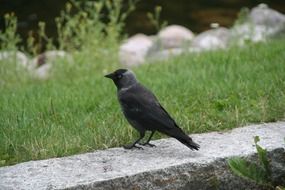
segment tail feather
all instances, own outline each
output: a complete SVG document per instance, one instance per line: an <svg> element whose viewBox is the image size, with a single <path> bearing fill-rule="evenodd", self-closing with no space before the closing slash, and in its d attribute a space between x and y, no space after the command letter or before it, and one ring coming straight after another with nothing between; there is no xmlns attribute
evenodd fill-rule
<svg viewBox="0 0 285 190"><path fill-rule="evenodd" d="M191 138L187 136L187 138L177 138L177 140L178 140L192 150L199 150L200 146L200 145L194 142Z"/></svg>
<svg viewBox="0 0 285 190"><path fill-rule="evenodd" d="M168 129L167 131L164 127L163 129L165 130L157 130L163 133L176 139L185 145L192 150L199 150L200 146L200 145L194 142L188 135L184 133L182 129L173 121L175 126L175 127L166 128Z"/></svg>

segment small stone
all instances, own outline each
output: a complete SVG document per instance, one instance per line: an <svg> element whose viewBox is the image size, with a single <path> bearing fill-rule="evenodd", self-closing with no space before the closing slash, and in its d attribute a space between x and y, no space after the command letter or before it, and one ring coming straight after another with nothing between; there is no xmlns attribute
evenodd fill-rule
<svg viewBox="0 0 285 190"><path fill-rule="evenodd" d="M219 23L211 23L210 26L211 28L215 29L220 27Z"/></svg>

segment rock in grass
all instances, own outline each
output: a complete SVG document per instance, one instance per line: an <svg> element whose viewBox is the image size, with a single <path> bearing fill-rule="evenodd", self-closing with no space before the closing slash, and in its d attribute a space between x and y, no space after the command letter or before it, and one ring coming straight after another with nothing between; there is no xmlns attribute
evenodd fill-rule
<svg viewBox="0 0 285 190"><path fill-rule="evenodd" d="M64 51L60 51L54 50L52 51L47 51L37 56L31 60L30 69L30 70L35 78L42 79L47 79L49 78L52 67L52 65L56 63L59 59L67 59L68 62L72 62L72 60L71 56Z"/></svg>
<svg viewBox="0 0 285 190"><path fill-rule="evenodd" d="M264 41L268 38L277 36L285 33L285 15L277 11L270 8L265 4L261 4L256 7L252 9L243 23L235 26L232 29L232 33L233 39L236 39L239 45L243 45L248 41L253 42L257 42Z"/></svg>
<svg viewBox="0 0 285 190"><path fill-rule="evenodd" d="M15 61L16 63L16 64L26 67L28 66L29 60L27 56L23 53L19 51L1 51L0 54L0 61Z"/></svg>
<svg viewBox="0 0 285 190"><path fill-rule="evenodd" d="M182 26L176 25L171 25L161 30L158 34L158 39L161 46L164 49L178 48L182 48L189 45L189 44L194 37L194 36L193 32L186 28Z"/></svg>
<svg viewBox="0 0 285 190"><path fill-rule="evenodd" d="M120 63L126 66L136 66L141 64L145 62L146 57L148 54L148 53L153 46L154 44L151 38L143 34L138 34L134 36L133 36L125 41L120 47L119 54Z"/></svg>
<svg viewBox="0 0 285 190"><path fill-rule="evenodd" d="M127 66L139 65L145 62L147 58L149 61L165 60L169 58L183 53L207 51L208 50L224 49L228 47L230 43L236 43L242 46L247 40L254 42L263 41L269 37L285 33L285 15L267 7L264 3L252 9L250 13L246 17L243 23L235 26L230 30L223 27L219 27L217 23L212 24L213 29L203 32L195 37L193 33L185 27L177 25L171 25L161 30L155 38L152 38L142 34L138 34L130 38L124 43L121 45L119 55L121 63Z"/></svg>
<svg viewBox="0 0 285 190"><path fill-rule="evenodd" d="M260 25L266 27L267 29L268 34L276 34L280 32L284 31L285 27L285 15L277 11L270 8L265 4L261 4L256 7L252 9L249 16L250 16L250 20L251 20L253 24L258 26Z"/></svg>
<svg viewBox="0 0 285 190"><path fill-rule="evenodd" d="M230 33L229 29L223 27L219 27L219 28L212 29L201 33L194 38L191 44L191 50L194 51L198 52L202 51L209 50L223 49L227 47L229 43L230 37Z"/></svg>

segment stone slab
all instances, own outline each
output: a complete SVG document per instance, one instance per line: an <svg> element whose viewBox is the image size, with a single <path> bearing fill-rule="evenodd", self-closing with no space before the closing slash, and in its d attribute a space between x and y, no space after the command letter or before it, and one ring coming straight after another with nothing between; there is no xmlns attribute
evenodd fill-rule
<svg viewBox="0 0 285 190"><path fill-rule="evenodd" d="M0 189L6 190L23 189L35 190L48 189L132 189L136 190L145 189L245 189L258 189L258 187L252 185L232 175L227 168L226 160L231 157L236 156L241 156L254 159L256 151L254 146L253 137L257 135L262 139L259 144L268 150L273 163L276 163L275 170L277 178L284 177L285 175L284 139L285 135L285 122L272 123L255 125L235 129L225 132L215 132L191 135L195 142L201 145L200 151L192 151L173 138L157 140L151 142L157 146L155 148L146 147L142 150L125 150L122 148L112 148L73 156L21 163L13 166L0 167Z"/></svg>

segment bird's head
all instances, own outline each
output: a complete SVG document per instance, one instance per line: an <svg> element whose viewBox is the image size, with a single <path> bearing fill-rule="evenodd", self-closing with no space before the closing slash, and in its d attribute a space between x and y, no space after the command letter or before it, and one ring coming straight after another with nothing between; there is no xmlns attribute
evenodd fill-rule
<svg viewBox="0 0 285 190"><path fill-rule="evenodd" d="M127 88L136 83L137 83L137 81L135 75L131 70L123 69L119 69L109 74L105 75L105 77L112 79L115 84L119 90L120 89L123 88Z"/></svg>

